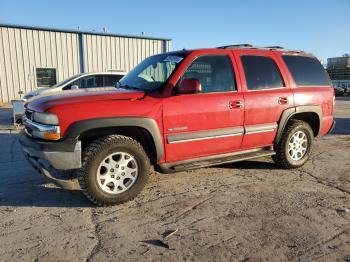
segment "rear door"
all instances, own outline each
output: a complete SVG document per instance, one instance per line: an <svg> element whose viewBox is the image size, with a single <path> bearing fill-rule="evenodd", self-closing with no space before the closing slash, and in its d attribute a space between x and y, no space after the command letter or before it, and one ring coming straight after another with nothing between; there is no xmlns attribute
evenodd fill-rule
<svg viewBox="0 0 350 262"><path fill-rule="evenodd" d="M239 66L242 82L242 86L245 103L245 119L244 121L245 133L242 144L242 149L247 149L272 145L277 131L277 125L281 115L284 110L293 105L293 95L290 88L288 80L283 72L282 63L273 52L260 50L239 50L235 52L235 57Z"/></svg>
<svg viewBox="0 0 350 262"><path fill-rule="evenodd" d="M243 133L243 119L244 115L243 106L243 97L238 87L235 75L231 51L219 52L214 50L198 55L192 54L187 60L187 68L178 83L187 78L195 78L200 81L202 88L202 93L173 95L165 99L163 103L164 135L166 154L166 161L170 162L231 152L239 149L242 141Z"/></svg>

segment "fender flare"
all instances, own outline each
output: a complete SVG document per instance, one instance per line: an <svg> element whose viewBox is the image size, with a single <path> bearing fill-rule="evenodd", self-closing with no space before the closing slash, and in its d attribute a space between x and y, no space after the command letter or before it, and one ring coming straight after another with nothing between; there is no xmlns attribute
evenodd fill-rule
<svg viewBox="0 0 350 262"><path fill-rule="evenodd" d="M282 114L280 119L279 122L278 128L275 140L275 144L277 144L280 140L282 136L283 131L285 128L287 123L292 116L297 114L300 113L308 113L308 112L317 114L319 119L319 129L317 133L317 135L320 131L322 127L322 110L320 106L316 105L304 105L300 106L297 106L285 109Z"/></svg>
<svg viewBox="0 0 350 262"><path fill-rule="evenodd" d="M66 134L66 138L71 139L69 138L76 139L84 132L93 129L107 127L118 127L127 126L138 127L143 128L149 132L153 140L155 146L156 152L156 157L158 162L162 158L163 154L163 147L162 136L160 132L159 128L155 120L151 118L141 117L113 117L109 118L101 118L82 120L74 123L68 127Z"/></svg>

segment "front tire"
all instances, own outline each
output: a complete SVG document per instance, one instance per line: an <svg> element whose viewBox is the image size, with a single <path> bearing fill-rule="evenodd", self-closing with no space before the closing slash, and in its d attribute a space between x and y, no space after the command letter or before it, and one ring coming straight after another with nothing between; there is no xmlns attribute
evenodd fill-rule
<svg viewBox="0 0 350 262"><path fill-rule="evenodd" d="M273 161L280 166L287 169L291 169L300 167L305 164L311 155L313 142L314 137L313 132L309 124L303 121L299 120L290 120L288 123L278 144L275 145L276 155L272 156Z"/></svg>
<svg viewBox="0 0 350 262"><path fill-rule="evenodd" d="M148 178L150 167L150 161L142 146L135 140L129 137L118 135L110 135L96 140L87 147L83 154L82 168L78 170L78 179L82 190L88 199L98 206L107 206L120 204L131 200L136 197L146 184Z"/></svg>

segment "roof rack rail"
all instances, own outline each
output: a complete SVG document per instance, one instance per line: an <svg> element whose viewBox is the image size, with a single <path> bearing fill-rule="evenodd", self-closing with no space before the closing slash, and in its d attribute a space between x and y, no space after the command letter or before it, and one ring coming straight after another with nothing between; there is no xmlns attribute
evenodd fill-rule
<svg viewBox="0 0 350 262"><path fill-rule="evenodd" d="M267 46L264 48L273 49L286 49L284 47L278 46Z"/></svg>
<svg viewBox="0 0 350 262"><path fill-rule="evenodd" d="M279 50L289 52L301 53L305 53L305 52L301 50L291 49L287 49L283 47L279 46L266 46L268 47L263 47L270 50Z"/></svg>
<svg viewBox="0 0 350 262"><path fill-rule="evenodd" d="M230 45L217 47L217 48L222 49L232 49L247 48L256 48L253 45L249 44L237 44L233 45Z"/></svg>
<svg viewBox="0 0 350 262"><path fill-rule="evenodd" d="M250 44L237 44L233 45L230 45L217 47L217 48L222 49L253 49L270 50L277 50L289 52L301 53L305 53L305 52L301 50L287 49L283 47L279 46L268 46L264 47L254 46Z"/></svg>

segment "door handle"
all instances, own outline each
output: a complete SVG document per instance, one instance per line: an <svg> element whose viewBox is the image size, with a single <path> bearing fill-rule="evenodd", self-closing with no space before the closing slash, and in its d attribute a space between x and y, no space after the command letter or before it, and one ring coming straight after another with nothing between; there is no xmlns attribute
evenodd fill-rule
<svg viewBox="0 0 350 262"><path fill-rule="evenodd" d="M243 102L241 101L229 101L229 107L230 109L237 108L242 108L243 106Z"/></svg>
<svg viewBox="0 0 350 262"><path fill-rule="evenodd" d="M288 98L286 97L279 97L278 99L278 103L282 105L283 104L288 104Z"/></svg>

